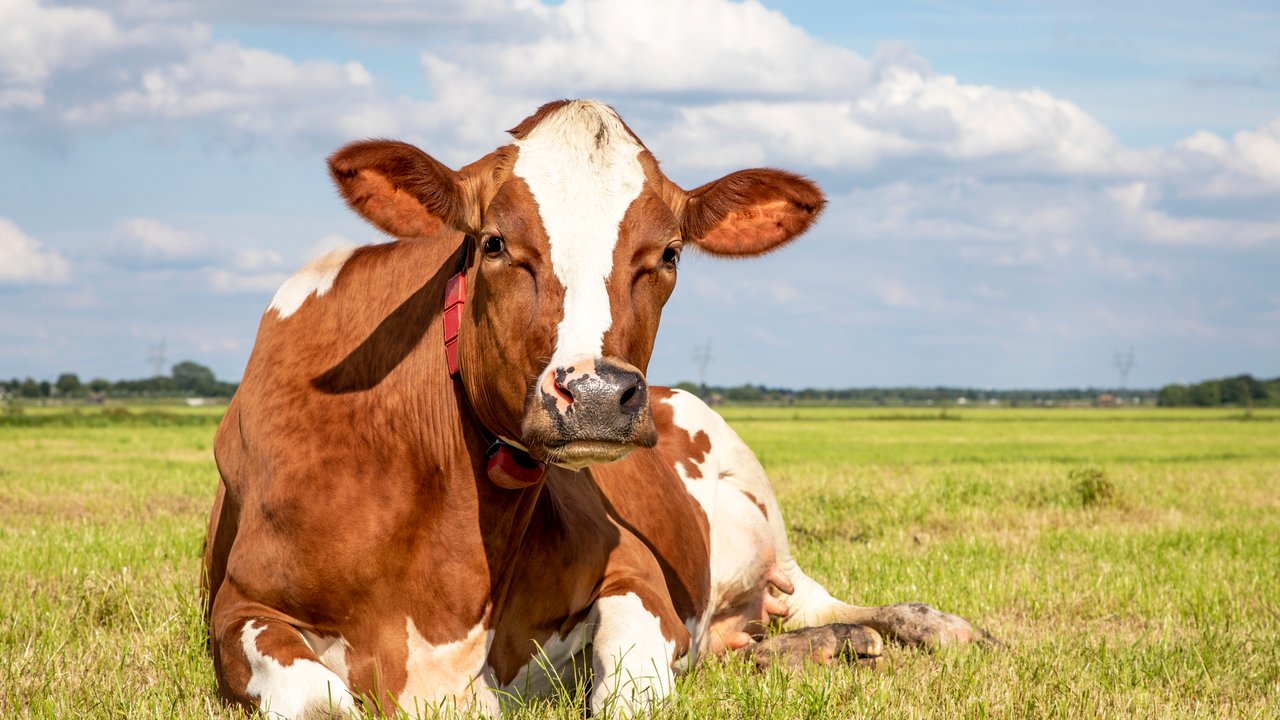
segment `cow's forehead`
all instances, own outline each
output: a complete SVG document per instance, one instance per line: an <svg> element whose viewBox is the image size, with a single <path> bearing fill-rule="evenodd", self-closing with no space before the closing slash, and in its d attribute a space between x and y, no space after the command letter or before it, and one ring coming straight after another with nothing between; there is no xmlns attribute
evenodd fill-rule
<svg viewBox="0 0 1280 720"><path fill-rule="evenodd" d="M563 316L558 328L556 349L548 367L557 368L580 357L601 357L604 336L613 322L606 282L612 270L614 252L624 214L644 189L645 173L639 156L644 149L609 106L594 102L574 101L560 105L518 134L515 143L518 153L512 172L524 180L536 202L540 219L550 244L550 267L565 289Z"/></svg>

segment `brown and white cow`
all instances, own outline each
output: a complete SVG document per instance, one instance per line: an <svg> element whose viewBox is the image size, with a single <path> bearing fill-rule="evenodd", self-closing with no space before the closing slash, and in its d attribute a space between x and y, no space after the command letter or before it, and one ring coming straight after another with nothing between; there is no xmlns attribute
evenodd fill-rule
<svg viewBox="0 0 1280 720"><path fill-rule="evenodd" d="M806 231L825 203L813 182L778 170L746 170L686 192L667 179L644 146L607 105L577 101L550 103L511 131L514 141L456 173L409 144L387 141L355 142L330 158L331 174L349 205L397 242L330 252L282 285L265 314L241 385L218 430L215 451L221 478L204 551L210 644L222 697L287 718L371 706L417 712L454 708L498 715L504 694L539 693L579 667L591 670L592 713L630 713L670 694L675 673L707 653L772 646L754 643L773 615L796 627L839 622L838 642L865 659L881 653L880 633L918 644L967 641L975 632L964 620L917 605L859 609L837 601L795 565L772 489L753 454L715 413L689 394L646 386L643 374L685 244L716 255L759 255Z"/></svg>

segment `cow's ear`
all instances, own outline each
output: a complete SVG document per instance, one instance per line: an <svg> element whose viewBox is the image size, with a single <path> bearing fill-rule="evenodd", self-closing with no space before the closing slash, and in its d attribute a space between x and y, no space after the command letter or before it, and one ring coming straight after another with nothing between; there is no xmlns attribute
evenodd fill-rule
<svg viewBox="0 0 1280 720"><path fill-rule="evenodd" d="M328 161L330 172L340 192L351 208L381 230L400 238L427 237L447 228L469 231L468 220L471 216L460 175L412 145L398 141L372 140L349 144L333 154Z"/></svg>
<svg viewBox="0 0 1280 720"><path fill-rule="evenodd" d="M731 256L759 255L778 247L807 230L815 220L825 204L823 193L815 183L796 174L774 169L753 169L738 171L686 193L681 220L683 237L713 254Z"/></svg>

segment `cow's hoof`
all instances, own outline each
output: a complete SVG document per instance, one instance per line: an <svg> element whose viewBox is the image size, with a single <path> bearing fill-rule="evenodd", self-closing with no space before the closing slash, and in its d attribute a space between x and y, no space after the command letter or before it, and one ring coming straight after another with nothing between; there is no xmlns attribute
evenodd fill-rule
<svg viewBox="0 0 1280 720"><path fill-rule="evenodd" d="M961 617L943 612L922 603L912 602L880 607L876 618L881 631L889 638L905 645L933 648L974 643L992 646L1002 646L1001 642L985 630L975 627L968 621Z"/></svg>
<svg viewBox="0 0 1280 720"><path fill-rule="evenodd" d="M847 624L832 624L822 626L805 628L770 636L746 648L744 652L752 659L758 669L764 670L773 665L780 664L785 667L798 668L809 662L825 665L840 661L866 666L878 665L883 653L883 641L876 631L863 625Z"/></svg>

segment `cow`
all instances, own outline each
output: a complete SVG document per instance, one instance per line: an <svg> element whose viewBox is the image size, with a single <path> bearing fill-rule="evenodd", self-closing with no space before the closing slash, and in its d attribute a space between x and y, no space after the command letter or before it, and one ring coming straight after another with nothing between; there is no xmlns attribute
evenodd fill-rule
<svg viewBox="0 0 1280 720"><path fill-rule="evenodd" d="M337 190L356 213L396 239L383 244L334 250L311 262L281 286L265 312L241 384L216 432L215 455L220 477L202 557L209 645L221 698L280 717L343 716L361 708L497 716L507 698L536 694L587 671L591 714L627 716L659 703L673 691L674 676L709 654L745 651L758 659L844 656L867 663L882 655L884 637L926 646L970 641L982 634L962 619L916 603L864 609L838 601L800 569L791 554L777 500L757 459L726 423L695 396L644 382L662 308L674 288L679 260L687 245L716 256L754 256L768 252L809 229L826 201L813 181L777 169L740 170L688 192L677 186L611 107L588 100L547 103L511 131L512 141L457 172L406 143L376 139L347 145L328 160ZM771 622L810 633L763 635Z"/></svg>

